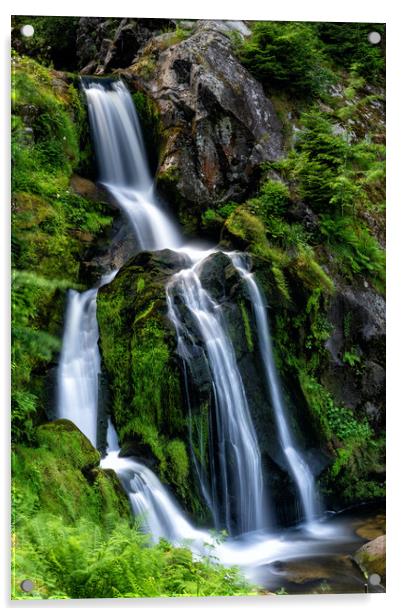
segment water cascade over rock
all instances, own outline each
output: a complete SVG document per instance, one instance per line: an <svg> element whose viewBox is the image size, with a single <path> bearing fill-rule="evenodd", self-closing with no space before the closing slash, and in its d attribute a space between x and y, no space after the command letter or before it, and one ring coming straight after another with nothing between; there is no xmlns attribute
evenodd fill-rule
<svg viewBox="0 0 402 616"><path fill-rule="evenodd" d="M234 350L219 310L219 305L215 303L202 286L198 273L198 267L202 267L202 262L174 275L167 289L169 315L176 328L179 351L186 360L191 362L191 347L194 343L194 334L189 329L178 305L180 303L188 314L196 334L200 337L205 347L212 378L216 409L217 453L209 500L211 504L215 520L222 518L224 527L230 531L247 532L262 527L264 518L263 484L260 453L257 439L251 419L243 383L236 362Z"/></svg>
<svg viewBox="0 0 402 616"><path fill-rule="evenodd" d="M266 503L260 450L236 356L221 307L206 290L201 275L206 257L213 251L186 246L175 225L162 210L155 197L152 179L149 172L139 123L130 94L122 81L100 81L86 80L84 89L88 102L89 115L100 171L100 181L128 218L134 230L137 252L167 248L183 253L183 268L171 277L166 288L167 313L176 331L179 354L188 364L195 339L202 348L208 364L214 401L213 409L215 426L214 454L209 485L202 485L202 492L212 512L216 527L226 529L231 535L248 534L239 547L229 542L219 550L223 561L236 563L242 552L244 562L252 563L251 551L258 545L265 545L265 556L258 550L258 563L271 558L289 549L275 539L275 549L262 530L270 525L270 517ZM59 417L69 418L86 434L93 444L97 443L98 389L100 367L96 314L97 287L80 294L70 291L59 371ZM194 528L166 489L152 471L137 459L120 457L116 432L109 420L107 454L102 463L102 467L115 469L128 496L134 513L139 515L145 531L150 533L154 540L164 537L176 543L189 539L199 548L212 539L209 533ZM294 442L284 408L274 362L265 304L256 282L240 256L231 254L231 259L240 277L246 284L254 312L264 377L274 410L279 440L302 503L304 517L309 523L319 514L313 477L304 458ZM116 272L102 279L100 285L108 284Z"/></svg>
<svg viewBox="0 0 402 616"><path fill-rule="evenodd" d="M271 399L278 432L281 445L287 461L290 472L296 485L306 521L311 524L319 513L317 494L313 475L306 461L297 447L290 429L285 407L281 391L281 387L275 364L268 319L266 303L253 275L249 271L244 256L237 254L232 254L232 261L247 286L252 304L257 327L260 353L263 361L263 366L266 384Z"/></svg>

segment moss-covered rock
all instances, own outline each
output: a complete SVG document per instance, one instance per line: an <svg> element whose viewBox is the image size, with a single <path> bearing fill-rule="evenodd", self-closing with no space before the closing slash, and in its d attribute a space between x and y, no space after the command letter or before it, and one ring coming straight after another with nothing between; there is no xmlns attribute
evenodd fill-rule
<svg viewBox="0 0 402 616"><path fill-rule="evenodd" d="M202 507L198 501L197 493L188 477L190 468L188 447L187 406L182 387L180 363L175 353L176 343L174 330L167 317L167 310L165 286L169 277L189 263L185 257L168 250L152 253L141 253L126 263L111 284L101 288L98 295L98 315L101 351L108 378L111 395L111 410L124 455L135 455L154 467L162 479L172 484L177 494L191 512L200 514Z"/></svg>
<svg viewBox="0 0 402 616"><path fill-rule="evenodd" d="M58 420L48 424L43 424L37 430L37 446L33 447L17 445L13 452L13 465L12 469L14 504L14 521L16 528L23 524L26 518L38 513L50 513L61 517L67 524L78 520L83 516L100 524L109 513L117 513L128 521L131 515L128 500L122 489L114 472L99 469L100 454L73 423L67 420Z"/></svg>
<svg viewBox="0 0 402 616"><path fill-rule="evenodd" d="M382 535L365 544L355 553L354 558L361 568L367 577L374 575L379 575L381 584L385 584L386 576L386 535Z"/></svg>

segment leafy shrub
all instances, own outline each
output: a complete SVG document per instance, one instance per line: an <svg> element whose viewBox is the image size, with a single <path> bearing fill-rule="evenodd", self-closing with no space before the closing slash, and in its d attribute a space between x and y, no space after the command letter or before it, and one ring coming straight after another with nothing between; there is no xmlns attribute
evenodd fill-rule
<svg viewBox="0 0 402 616"><path fill-rule="evenodd" d="M115 517L110 517L105 526L100 526L84 517L73 526L64 524L60 517L42 513L24 521L16 531L15 540L17 547L15 552L13 578L13 599L60 598L102 598L233 595L256 594L256 589L247 583L236 568L225 568L207 556L194 560L189 547L174 547L164 540L156 545L151 545L147 537L140 532L137 525L133 526L123 520L117 523ZM29 597L20 589L19 582L27 578L34 582L34 591Z"/></svg>
<svg viewBox="0 0 402 616"><path fill-rule="evenodd" d="M350 70L352 66L362 75L372 82L383 82L385 65L385 25L371 23L367 24L359 23L339 23L321 22L315 24L315 29L319 37L324 44L326 54L332 58L335 62L346 70ZM381 44L377 45L371 44L368 39L368 34L373 31L380 32L382 39Z"/></svg>
<svg viewBox="0 0 402 616"><path fill-rule="evenodd" d="M378 242L370 233L367 228L362 222L358 222L349 217L341 217L333 218L324 214L320 220L320 230L325 239L333 250L339 262L343 274L350 278L357 274L369 275L380 292L384 292L385 284L385 254Z"/></svg>
<svg viewBox="0 0 402 616"><path fill-rule="evenodd" d="M59 70L76 70L77 66L76 47L77 30L79 17L33 16L19 16L12 16L12 24L13 28L12 37L12 45L18 52L33 57L37 60L49 66L53 66ZM25 37L21 34L20 29L24 24L31 24L34 28L34 35L30 38Z"/></svg>
<svg viewBox="0 0 402 616"><path fill-rule="evenodd" d="M267 90L282 89L298 97L310 97L315 96L325 89L330 82L332 77L330 72L325 66L325 60L320 42L317 37L314 28L308 24L297 22L256 22L252 27L252 36L245 40L239 53L241 61L264 86Z"/></svg>

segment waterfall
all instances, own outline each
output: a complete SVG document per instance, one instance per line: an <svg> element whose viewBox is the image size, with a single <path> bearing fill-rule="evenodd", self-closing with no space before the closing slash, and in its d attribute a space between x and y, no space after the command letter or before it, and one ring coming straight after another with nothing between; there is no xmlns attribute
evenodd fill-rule
<svg viewBox="0 0 402 616"><path fill-rule="evenodd" d="M176 329L180 354L188 360L191 356L191 346L195 344L194 336L201 338L207 354L208 363L212 377L216 406L217 451L214 482L217 488L212 490L213 515L215 519L223 518L225 528L230 532L248 532L262 527L264 522L263 489L261 458L258 443L252 422L243 383L237 365L233 346L225 328L219 305L215 303L202 286L198 274L200 264L196 264L191 268L183 270L173 276L167 287L168 314ZM191 324L195 329L195 334L190 331L183 318L180 303L190 315Z"/></svg>
<svg viewBox="0 0 402 616"><path fill-rule="evenodd" d="M100 285L81 293L74 290L69 290L68 295L62 349L59 362L57 380L57 414L59 418L69 419L85 434L95 448L97 444L98 394L100 370L100 357L98 345L99 332L96 315L96 301L98 289L112 280L117 272L113 272L101 278Z"/></svg>
<svg viewBox="0 0 402 616"><path fill-rule="evenodd" d="M319 515L319 509L314 477L307 463L297 448L291 431L289 427L285 407L282 396L280 383L275 364L266 306L263 297L254 277L249 271L243 255L232 253L230 255L233 264L246 284L253 308L257 329L259 348L263 364L265 379L271 400L280 441L288 466L291 475L296 485L305 518L309 524Z"/></svg>
<svg viewBox="0 0 402 616"><path fill-rule="evenodd" d="M197 530L192 526L166 489L151 470L133 458L119 457L119 449L117 435L112 424L109 419L107 435L108 448L106 457L101 462L101 467L115 470L129 498L133 513L137 516L144 532L148 533L154 542L158 542L160 538L165 538L178 546L189 540L193 548L202 553L204 549L204 545L212 542L211 536L205 531Z"/></svg>
<svg viewBox="0 0 402 616"><path fill-rule="evenodd" d="M81 293L73 290L69 290L62 348L58 371L58 416L72 421L87 437L96 448L97 442L98 379L100 372L100 358L97 344L98 338L98 328L96 316L96 297L98 288L94 288Z"/></svg>
<svg viewBox="0 0 402 616"><path fill-rule="evenodd" d="M197 466L203 494L218 527L225 527L231 534L254 533L253 545L257 545L263 536L261 531L267 524L260 451L233 345L227 331L221 306L215 302L202 285L199 276L204 258L213 251L184 246L180 234L156 200L153 183L148 167L139 123L130 93L121 81L101 82L89 79L82 82L88 104L89 116L100 172L100 180L116 203L125 213L135 233L137 251L167 248L187 253L194 265L179 272L170 279L166 289L168 314L177 332L178 351L185 363L190 364L195 346L201 348L209 367L214 400L214 429L210 446L211 464L209 482ZM97 441L98 384L100 371L96 301L98 288L112 279L115 273L101 279L99 286L84 292L69 291L62 350L58 372L58 416L68 418L78 426L96 447ZM128 495L134 515L139 516L143 528L156 541L162 536L178 544L190 539L200 552L204 544L212 541L208 533L194 528L168 491L152 471L135 459L119 457L119 446L116 432L109 420L107 456L102 460L101 467L114 469ZM287 422L274 362L265 305L257 285L239 257L232 257L234 265L247 285L254 310L265 377L274 408L279 437L292 476L296 484L307 520L313 519L317 512L313 478L307 464L294 444ZM229 542L220 552L226 561L236 563L238 548ZM252 545L248 539L244 539L243 548Z"/></svg>
<svg viewBox="0 0 402 616"><path fill-rule="evenodd" d="M177 249L183 243L176 226L160 208L155 197L153 182L148 168L147 159L138 117L130 94L123 82L113 81L106 83L86 79L82 82L88 105L89 117L99 168L99 181L103 184L119 207L126 213L134 231L139 250L156 250L166 248Z"/></svg>

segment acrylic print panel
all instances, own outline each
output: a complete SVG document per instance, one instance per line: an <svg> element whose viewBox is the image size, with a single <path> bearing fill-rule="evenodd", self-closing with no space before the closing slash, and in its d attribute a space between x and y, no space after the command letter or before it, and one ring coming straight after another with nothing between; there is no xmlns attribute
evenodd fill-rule
<svg viewBox="0 0 402 616"><path fill-rule="evenodd" d="M385 226L384 24L216 21L19 16L12 19L12 182L13 318L12 373L13 511L12 595L14 599L84 598L385 592L384 230Z"/></svg>

